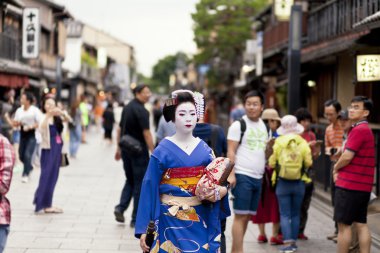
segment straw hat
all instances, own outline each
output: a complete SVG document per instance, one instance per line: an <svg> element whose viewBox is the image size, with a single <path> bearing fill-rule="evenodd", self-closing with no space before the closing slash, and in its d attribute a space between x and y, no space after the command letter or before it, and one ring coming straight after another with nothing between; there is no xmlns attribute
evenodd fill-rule
<svg viewBox="0 0 380 253"><path fill-rule="evenodd" d="M285 115L281 120L281 126L277 129L277 133L281 135L292 134L290 133L296 134L300 134L304 131L304 127L300 124L297 122L297 118L295 116L291 115Z"/></svg>
<svg viewBox="0 0 380 253"><path fill-rule="evenodd" d="M281 118L280 118L278 113L277 110L270 108L266 109L265 109L262 114L262 119L265 120L274 120L281 121Z"/></svg>

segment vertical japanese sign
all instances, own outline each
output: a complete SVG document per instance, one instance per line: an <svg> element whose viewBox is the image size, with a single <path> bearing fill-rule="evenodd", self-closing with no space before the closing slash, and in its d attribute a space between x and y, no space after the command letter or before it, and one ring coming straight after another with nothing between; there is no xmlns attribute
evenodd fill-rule
<svg viewBox="0 0 380 253"><path fill-rule="evenodd" d="M291 11L291 6L292 6L294 1L292 0L275 0L274 4L274 8L275 14L278 20L283 21L288 21L290 17Z"/></svg>
<svg viewBox="0 0 380 253"><path fill-rule="evenodd" d="M357 55L357 81L360 82L372 81L376 81L380 80L380 55Z"/></svg>
<svg viewBox="0 0 380 253"><path fill-rule="evenodd" d="M39 53L39 41L40 29L39 12L39 8L25 8L23 12L23 23L22 54L23 58L27 58L29 59L33 58L37 58Z"/></svg>

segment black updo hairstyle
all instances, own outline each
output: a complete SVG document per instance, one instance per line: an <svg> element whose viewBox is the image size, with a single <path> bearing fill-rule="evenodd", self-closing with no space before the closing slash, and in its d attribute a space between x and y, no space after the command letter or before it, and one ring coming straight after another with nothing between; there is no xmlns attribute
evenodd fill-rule
<svg viewBox="0 0 380 253"><path fill-rule="evenodd" d="M180 92L179 94L178 92L176 98L171 98L166 101L163 107L163 115L166 121L168 122L170 121L175 122L175 113L176 109L178 106L179 105L186 102L189 102L195 105L195 102L192 94L188 92Z"/></svg>

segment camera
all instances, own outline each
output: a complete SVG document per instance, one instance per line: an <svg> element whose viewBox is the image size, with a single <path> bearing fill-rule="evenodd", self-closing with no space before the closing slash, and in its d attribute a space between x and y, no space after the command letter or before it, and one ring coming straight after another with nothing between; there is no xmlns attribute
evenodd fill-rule
<svg viewBox="0 0 380 253"><path fill-rule="evenodd" d="M333 155L337 152L337 148L331 148L330 150L330 154Z"/></svg>

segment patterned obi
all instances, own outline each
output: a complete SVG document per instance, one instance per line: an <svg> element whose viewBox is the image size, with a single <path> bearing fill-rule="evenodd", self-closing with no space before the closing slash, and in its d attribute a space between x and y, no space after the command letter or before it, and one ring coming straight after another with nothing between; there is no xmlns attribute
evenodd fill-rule
<svg viewBox="0 0 380 253"><path fill-rule="evenodd" d="M195 194L195 190L198 182L203 175L205 171L206 166L199 166L195 167L188 167L170 168L165 171L161 179L160 185L161 184L167 184L171 185L176 186L189 192L193 195Z"/></svg>

